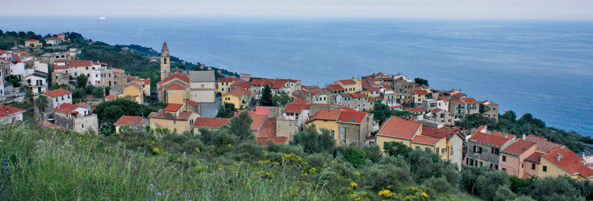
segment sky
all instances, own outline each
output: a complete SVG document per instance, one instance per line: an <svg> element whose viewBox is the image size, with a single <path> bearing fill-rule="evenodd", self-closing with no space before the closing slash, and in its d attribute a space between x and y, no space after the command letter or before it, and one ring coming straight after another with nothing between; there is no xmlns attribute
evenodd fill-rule
<svg viewBox="0 0 593 201"><path fill-rule="evenodd" d="M97 1L79 0L21 0L4 2L0 9L0 16L86 16L109 17L113 16L164 17L190 16L203 17L274 17L317 18L426 18L449 19L531 19L554 20L580 20L589 21L593 20L593 0L293 0L289 1L283 0L101 0Z"/></svg>

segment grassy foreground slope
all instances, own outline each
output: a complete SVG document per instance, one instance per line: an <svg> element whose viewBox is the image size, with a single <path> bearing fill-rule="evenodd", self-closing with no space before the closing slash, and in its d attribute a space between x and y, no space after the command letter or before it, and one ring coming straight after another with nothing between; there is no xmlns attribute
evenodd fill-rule
<svg viewBox="0 0 593 201"><path fill-rule="evenodd" d="M202 136L171 134L163 131L151 132L140 130L127 130L121 134L114 134L108 137L88 135L39 127L28 123L0 126L0 200L7 200L212 200L371 200L390 199L399 200L466 199L471 197L458 191L444 179L429 179L425 183L416 182L408 163L399 157L384 157L379 161L356 168L340 158L335 159L329 154L304 154L301 147L273 145L266 149L256 144L235 141L220 134L216 141L228 145L220 146L208 143L202 144ZM456 172L451 179L458 179Z"/></svg>

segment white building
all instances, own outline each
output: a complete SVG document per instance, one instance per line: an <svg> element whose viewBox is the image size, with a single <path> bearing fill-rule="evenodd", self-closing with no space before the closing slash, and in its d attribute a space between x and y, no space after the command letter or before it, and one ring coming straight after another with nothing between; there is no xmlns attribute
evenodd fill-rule
<svg viewBox="0 0 593 201"><path fill-rule="evenodd" d="M47 96L50 107L49 109L53 109L58 107L60 105L65 103L72 104L72 92L62 89L58 89L50 91L44 93L43 95Z"/></svg>
<svg viewBox="0 0 593 201"><path fill-rule="evenodd" d="M0 123L5 124L10 124L18 121L22 121L23 119L23 114L26 110L8 106L2 105L0 105Z"/></svg>
<svg viewBox="0 0 593 201"><path fill-rule="evenodd" d="M24 84L27 88L31 89L34 95L40 94L46 92L48 88L48 74L43 72L35 71L35 72L31 74L26 76L24 80Z"/></svg>
<svg viewBox="0 0 593 201"><path fill-rule="evenodd" d="M51 38L46 38L45 40L47 44L52 45L59 45L62 41L62 39L55 37L49 37Z"/></svg>
<svg viewBox="0 0 593 201"><path fill-rule="evenodd" d="M197 102L215 102L215 84L216 84L214 71L189 71L190 85L190 100Z"/></svg>
<svg viewBox="0 0 593 201"><path fill-rule="evenodd" d="M19 79L23 79L26 75L27 74L25 68L25 63L19 62L20 63L12 64L11 62L10 67L10 75L14 75L18 77Z"/></svg>

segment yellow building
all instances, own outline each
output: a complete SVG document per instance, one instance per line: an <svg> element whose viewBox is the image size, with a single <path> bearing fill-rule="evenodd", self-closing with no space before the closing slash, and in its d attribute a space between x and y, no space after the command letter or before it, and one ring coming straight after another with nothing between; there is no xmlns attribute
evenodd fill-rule
<svg viewBox="0 0 593 201"><path fill-rule="evenodd" d="M447 140L443 138L439 138L428 136L418 135L417 134L412 141L411 146L412 148L426 150L426 151L430 151L439 155L442 159L446 160L448 159L447 144Z"/></svg>
<svg viewBox="0 0 593 201"><path fill-rule="evenodd" d="M33 39L29 39L31 40L26 40L25 43L25 47L29 47L36 48L42 47L42 43L37 40Z"/></svg>
<svg viewBox="0 0 593 201"><path fill-rule="evenodd" d="M376 136L375 142L383 151L385 142L400 142L409 147L412 147L412 142L414 138L422 133L422 128L421 124L413 121L394 116L392 116L383 123L379 131Z"/></svg>
<svg viewBox="0 0 593 201"><path fill-rule="evenodd" d="M339 80L337 81L333 84L337 84L344 88L344 91L348 93L361 92L362 90L362 81L355 78L351 78L353 79Z"/></svg>
<svg viewBox="0 0 593 201"><path fill-rule="evenodd" d="M555 149L546 154L542 155L539 167L538 175L539 177L567 175L579 180L593 180L593 170L588 167L582 163L585 160L567 148L563 147L564 148Z"/></svg>
<svg viewBox="0 0 593 201"><path fill-rule="evenodd" d="M420 107L425 100L427 99L427 95L429 94L428 90L424 89L420 89L416 90L413 90L413 100L414 104L416 107Z"/></svg>
<svg viewBox="0 0 593 201"><path fill-rule="evenodd" d="M220 92L221 94L225 94L231 91L230 88L230 86L234 83L239 81L239 79L234 77L227 77L225 78L219 78L217 81L217 85L216 92Z"/></svg>
<svg viewBox="0 0 593 201"><path fill-rule="evenodd" d="M164 109L162 109L157 112L153 112L148 116L149 120L150 127L153 129L159 128L164 129L168 129L173 132L174 131L181 134L187 131L191 133L195 119L200 116L195 113L188 111L183 111L183 105L171 103Z"/></svg>
<svg viewBox="0 0 593 201"><path fill-rule="evenodd" d="M224 103L230 103L234 104L235 109L239 109L243 106L247 105L249 101L249 96L251 93L247 90L242 88L238 88L229 92L222 96L222 99Z"/></svg>
<svg viewBox="0 0 593 201"><path fill-rule="evenodd" d="M186 96L190 93L188 93L188 88L182 85L177 83L174 83L166 87L164 101L168 103L180 104L184 104L185 100L190 98Z"/></svg>
<svg viewBox="0 0 593 201"><path fill-rule="evenodd" d="M144 96L143 85L139 85L135 83L128 83L124 89L123 93L118 95L117 98L128 98L140 104L143 104L144 98Z"/></svg>
<svg viewBox="0 0 593 201"><path fill-rule="evenodd" d="M314 124L320 133L322 127L323 128L328 129L336 141L337 143L339 140L339 135L337 135L337 134L339 130L339 125L337 121L341 111L340 110L320 109L318 112L313 115L311 115L310 120L305 124L308 126Z"/></svg>

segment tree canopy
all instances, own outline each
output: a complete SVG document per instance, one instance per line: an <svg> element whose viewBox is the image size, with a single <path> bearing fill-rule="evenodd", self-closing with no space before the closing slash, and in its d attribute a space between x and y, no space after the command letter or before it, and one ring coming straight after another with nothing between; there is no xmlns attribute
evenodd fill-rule
<svg viewBox="0 0 593 201"><path fill-rule="evenodd" d="M321 133L318 132L316 127L313 123L313 125L308 126L303 130L295 134L290 144L295 145L299 145L303 146L303 150L307 153L322 153L320 152L332 153L335 148L335 143L336 143L334 138L327 129L321 128Z"/></svg>

